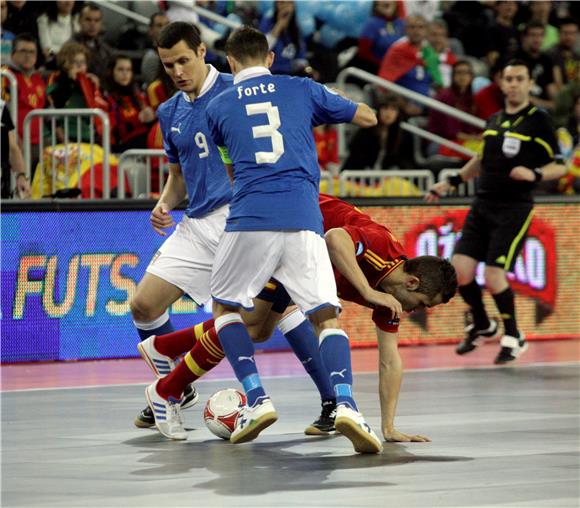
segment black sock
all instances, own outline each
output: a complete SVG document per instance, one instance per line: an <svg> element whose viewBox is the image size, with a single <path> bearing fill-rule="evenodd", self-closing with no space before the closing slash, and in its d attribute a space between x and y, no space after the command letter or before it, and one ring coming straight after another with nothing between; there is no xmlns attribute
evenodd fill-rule
<svg viewBox="0 0 580 508"><path fill-rule="evenodd" d="M507 289L500 293L492 295L499 311L504 324L505 334L518 338L519 334L516 321L515 308L515 303L514 294L510 286Z"/></svg>
<svg viewBox="0 0 580 508"><path fill-rule="evenodd" d="M473 323L476 330L485 330L490 326L490 322L486 312L482 297L482 291L475 279L467 285L459 286L459 292L466 303L470 306L473 317Z"/></svg>

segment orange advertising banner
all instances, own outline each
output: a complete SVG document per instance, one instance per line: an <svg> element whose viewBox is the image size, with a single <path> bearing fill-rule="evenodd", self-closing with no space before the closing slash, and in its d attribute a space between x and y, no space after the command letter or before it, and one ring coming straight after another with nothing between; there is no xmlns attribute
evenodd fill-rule
<svg viewBox="0 0 580 508"><path fill-rule="evenodd" d="M580 268L579 217L577 204L536 204L535 215L510 281L516 295L516 309L519 325L529 339L580 338ZM429 254L450 258L468 210L467 206L428 207L424 206L358 207L389 228L402 241L409 257ZM428 344L457 342L463 336L466 306L458 295L447 304L406 315L402 318L399 336L399 344ZM340 321L355 346L368 346L376 343L376 333L371 317L371 310L344 301ZM498 312L490 295L484 290L486 308L491 317L498 317ZM478 269L478 282L483 286L483 264Z"/></svg>

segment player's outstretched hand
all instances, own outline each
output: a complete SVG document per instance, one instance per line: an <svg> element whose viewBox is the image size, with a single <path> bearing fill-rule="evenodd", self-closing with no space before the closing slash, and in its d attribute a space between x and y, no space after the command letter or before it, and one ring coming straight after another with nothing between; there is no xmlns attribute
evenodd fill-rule
<svg viewBox="0 0 580 508"><path fill-rule="evenodd" d="M175 223L172 217L166 204L164 203L158 203L151 213L150 220L154 230L161 236L167 236L167 232L162 230L175 226Z"/></svg>
<svg viewBox="0 0 580 508"><path fill-rule="evenodd" d="M435 184L431 187L425 196L424 200L429 203L435 203L439 201L440 197L447 193L450 189L450 185L447 181L443 181Z"/></svg>
<svg viewBox="0 0 580 508"><path fill-rule="evenodd" d="M393 428L392 432L384 431L383 432L384 437L387 442L431 442L431 439L425 436L419 435L407 435Z"/></svg>
<svg viewBox="0 0 580 508"><path fill-rule="evenodd" d="M392 295L371 289L367 294L363 295L366 301L376 306L385 307L391 310L394 319L402 317L403 310L400 302L394 297Z"/></svg>
<svg viewBox="0 0 580 508"><path fill-rule="evenodd" d="M524 166L516 166L510 171L509 176L512 179L520 181L528 181L532 182L535 181L535 174L533 170L528 168Z"/></svg>

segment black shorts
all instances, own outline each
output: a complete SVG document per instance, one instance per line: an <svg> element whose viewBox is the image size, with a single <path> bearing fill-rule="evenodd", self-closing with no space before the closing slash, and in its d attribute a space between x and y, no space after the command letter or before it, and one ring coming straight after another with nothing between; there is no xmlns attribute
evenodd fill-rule
<svg viewBox="0 0 580 508"><path fill-rule="evenodd" d="M523 246L533 215L533 203L497 203L483 200L476 198L469 212L462 230L462 235L455 247L454 253L466 255L479 261L484 261L486 265L499 267L507 271L512 271L517 257Z"/></svg>
<svg viewBox="0 0 580 508"><path fill-rule="evenodd" d="M281 283L272 277L256 298L258 298L273 304L271 310L282 315L286 309L292 302L291 298Z"/></svg>

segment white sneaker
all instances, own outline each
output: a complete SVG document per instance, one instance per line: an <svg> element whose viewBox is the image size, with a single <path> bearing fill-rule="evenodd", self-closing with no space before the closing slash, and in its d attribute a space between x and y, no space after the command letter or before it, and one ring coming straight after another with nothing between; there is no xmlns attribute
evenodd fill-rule
<svg viewBox="0 0 580 508"><path fill-rule="evenodd" d="M137 345L139 351L142 357L157 377L162 377L167 375L176 367L176 362L171 358L158 352L154 347L155 335L152 335Z"/></svg>
<svg viewBox="0 0 580 508"><path fill-rule="evenodd" d="M336 430L348 438L353 444L355 451L362 453L379 453L384 449L381 441L367 423L361 413L355 411L346 405L342 404L337 406L335 422Z"/></svg>
<svg viewBox="0 0 580 508"><path fill-rule="evenodd" d="M145 388L145 395L149 406L153 412L156 426L163 435L174 440L187 440L187 434L184 428L180 404L181 400L173 401L168 401L158 395L156 388L158 380Z"/></svg>
<svg viewBox="0 0 580 508"><path fill-rule="evenodd" d="M266 398L258 406L252 407L244 406L240 413L236 422L236 427L230 437L230 442L234 444L248 442L253 440L258 436L260 432L274 423L278 418L277 413L270 399Z"/></svg>

